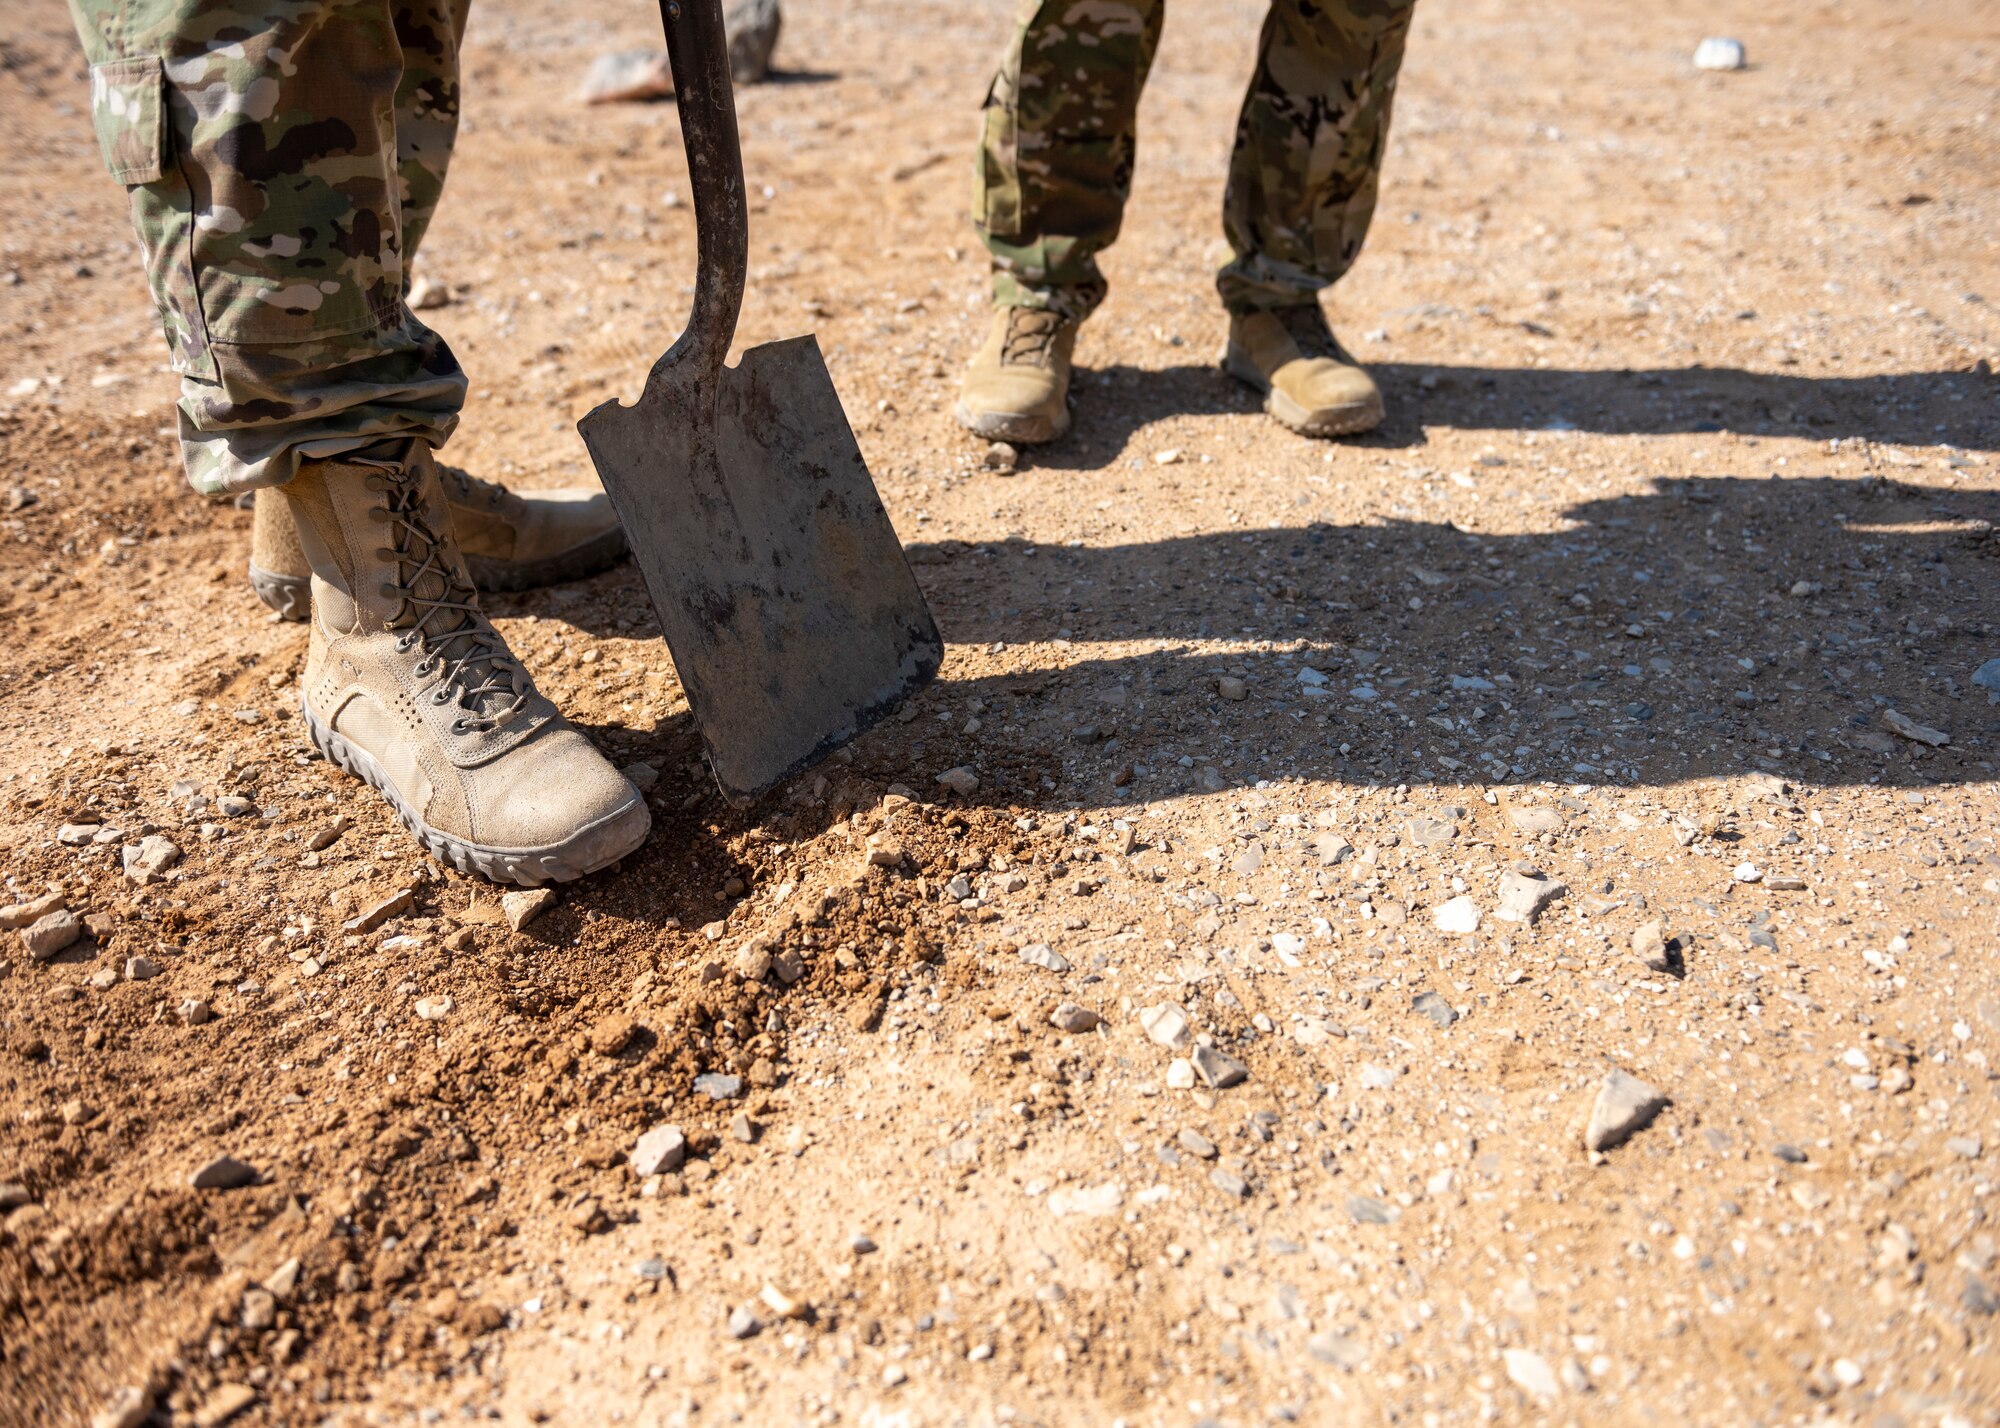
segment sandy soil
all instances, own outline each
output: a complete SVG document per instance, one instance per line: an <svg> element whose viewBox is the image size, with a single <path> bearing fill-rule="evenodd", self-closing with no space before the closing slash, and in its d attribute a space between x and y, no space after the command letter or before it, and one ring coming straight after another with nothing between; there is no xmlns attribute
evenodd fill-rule
<svg viewBox="0 0 2000 1428"><path fill-rule="evenodd" d="M1381 433L1330 447L1287 436L1214 368L1220 172L1259 7L1241 0L1178 7L1146 102L1139 182L1106 309L1082 334L1075 434L1002 477L949 421L954 379L982 324L982 269L963 216L975 108L1006 25L1005 0L790 0L779 81L742 95L756 247L744 342L815 330L952 649L944 676L899 722L742 816L715 797L635 573L494 604L517 651L615 758L659 769L652 843L513 931L492 890L420 860L377 802L310 755L293 704L304 635L266 620L242 579L249 515L186 490L171 449L171 387L114 186L99 167L63 7L33 0L0 17L0 630L0 905L54 896L90 933L48 962L0 933L0 1425L81 1423L138 1387L171 1424L521 1424L1994 1423L2000 989L1993 705L1971 675L2000 652L1996 28L1990 6L1865 3L1666 7L1425 0L1411 49L1378 227L1332 313L1390 395ZM595 53L653 40L644 5L608 28L579 6L520 0L476 9L461 154L422 271L454 296L434 317L476 377L454 460L528 488L588 478L574 417L637 382L683 316L694 244L672 107L585 110L568 97ZM1592 1156L1583 1129L1613 1070L1671 1102L1626 1142ZM687 1137L677 1172L635 1174L638 1137L664 1123ZM127 878L121 851L150 832L183 852L155 882ZM1719 31L1747 42L1750 70L1695 72L1694 42ZM1532 922L1501 917L1526 868L1565 888ZM243 1189L191 1188L220 1154L256 1171Z"/></svg>

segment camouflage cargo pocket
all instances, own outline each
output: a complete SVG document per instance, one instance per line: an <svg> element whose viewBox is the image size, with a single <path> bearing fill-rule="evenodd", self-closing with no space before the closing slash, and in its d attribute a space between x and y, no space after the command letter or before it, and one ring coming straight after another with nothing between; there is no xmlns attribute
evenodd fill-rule
<svg viewBox="0 0 2000 1428"><path fill-rule="evenodd" d="M156 182L163 177L165 152L164 75L161 61L154 55L105 62L91 67L91 115L104 161L113 177L128 186Z"/></svg>
<svg viewBox="0 0 2000 1428"><path fill-rule="evenodd" d="M992 82L983 106L981 141L974 189L973 214L976 224L987 233L1003 238L1019 235L1023 205L1019 157L1019 116L1013 79L1019 69L1019 38L1000 72Z"/></svg>

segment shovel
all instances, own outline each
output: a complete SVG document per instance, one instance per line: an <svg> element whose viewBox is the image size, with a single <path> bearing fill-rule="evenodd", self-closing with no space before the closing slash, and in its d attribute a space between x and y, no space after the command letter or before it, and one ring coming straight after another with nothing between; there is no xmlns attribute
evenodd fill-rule
<svg viewBox="0 0 2000 1428"><path fill-rule="evenodd" d="M748 249L745 192L720 0L661 0L697 222L698 268L692 315L684 332L652 368L640 399L630 408L612 400L587 413L578 426L640 568L724 797L740 807L873 725L936 675L943 645L851 431L814 337L803 336L752 348L734 369L724 366L743 294Z"/></svg>

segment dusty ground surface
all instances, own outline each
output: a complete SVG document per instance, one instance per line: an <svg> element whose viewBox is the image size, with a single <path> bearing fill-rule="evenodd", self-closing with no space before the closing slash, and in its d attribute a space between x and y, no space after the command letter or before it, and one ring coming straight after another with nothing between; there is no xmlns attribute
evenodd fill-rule
<svg viewBox="0 0 2000 1428"><path fill-rule="evenodd" d="M745 815L715 798L635 574L497 604L517 651L614 757L659 769L652 843L513 932L490 889L424 863L375 801L309 754L293 704L304 635L265 619L242 578L249 515L185 489L166 434L172 393L113 185L99 169L63 8L37 0L0 19L0 453L0 904L63 903L91 930L50 962L0 950L0 1424L83 1422L132 1385L172 1424L1196 1423L1521 1421L1994 1423L2000 989L1993 706L1971 675L2000 652L1996 32L1987 6L1862 3L1741 7L1425 0L1412 44L1377 231L1332 312L1390 394L1380 434L1330 447L1290 438L1215 370L1218 181L1259 7L1242 0L1179 7L1146 101L1139 181L1107 308L1082 335L1075 435L1002 477L949 422L953 380L981 325L981 268L962 217L975 106L1005 28L1005 0L791 0L777 82L741 96L756 214L747 342L816 329L952 651L912 715ZM455 460L527 487L588 478L574 416L637 381L684 313L694 242L672 107L584 110L568 98L592 55L653 38L643 5L609 31L574 5L478 6L459 163L421 270L454 297L435 317L476 377ZM1613 1069L1672 1102L1595 1161L1582 1128ZM1532 922L1504 920L1504 884L1529 867L1565 888ZM637 1137L663 1123L687 1136L677 1173L636 1175ZM1695 40L1732 29L1749 45L1747 72L1696 73ZM151 832L183 852L157 881L128 879L121 850ZM191 1174L224 1153L256 1171L245 1189L194 1190ZM749 981L743 949L761 933L779 965ZM1057 1030L1061 1002L1101 1016L1094 1030Z"/></svg>

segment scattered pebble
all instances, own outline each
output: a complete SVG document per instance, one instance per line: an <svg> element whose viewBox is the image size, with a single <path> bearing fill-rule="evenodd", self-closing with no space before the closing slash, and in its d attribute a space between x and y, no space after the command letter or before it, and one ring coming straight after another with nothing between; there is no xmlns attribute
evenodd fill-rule
<svg viewBox="0 0 2000 1428"><path fill-rule="evenodd" d="M232 1189L244 1187L257 1181L257 1173L253 1167L228 1155L220 1155L200 1168L191 1177L191 1187L197 1189Z"/></svg>
<svg viewBox="0 0 2000 1428"><path fill-rule="evenodd" d="M1493 915L1501 921L1531 924L1550 903L1566 894L1568 890L1563 884L1538 871L1509 869L1501 877L1498 892L1498 904Z"/></svg>
<svg viewBox="0 0 2000 1428"><path fill-rule="evenodd" d="M1178 1133L1177 1140L1182 1149L1200 1159L1215 1159L1218 1154L1218 1149L1214 1142L1198 1132L1191 1129L1183 1129Z"/></svg>
<svg viewBox="0 0 2000 1428"><path fill-rule="evenodd" d="M677 1126L661 1125L652 1128L640 1136L628 1158L632 1169L640 1179L679 1170L685 1161L686 1143L683 1132Z"/></svg>
<svg viewBox="0 0 2000 1428"><path fill-rule="evenodd" d="M1469 896L1462 895L1454 897L1439 905L1433 911L1433 923L1440 932L1455 935L1467 935L1477 931L1481 922L1481 912L1475 900Z"/></svg>
<svg viewBox="0 0 2000 1428"><path fill-rule="evenodd" d="M178 1017L187 1026L202 1026L215 1019L213 1009L207 1001L197 998L189 998L182 1001L178 1009Z"/></svg>
<svg viewBox="0 0 2000 1428"><path fill-rule="evenodd" d="M761 1320L746 1306L738 1306L729 1313L726 1325L727 1331L731 1339L746 1340L758 1334L764 1326Z"/></svg>
<svg viewBox="0 0 2000 1428"><path fill-rule="evenodd" d="M1744 46L1739 40L1726 37L1706 37L1699 43L1693 57L1693 64L1698 69L1706 71L1732 71L1744 69L1747 63Z"/></svg>
<svg viewBox="0 0 2000 1428"><path fill-rule="evenodd" d="M1245 1065L1210 1046L1196 1045L1190 1054L1190 1061L1201 1080L1212 1089L1229 1089L1248 1079L1249 1071Z"/></svg>
<svg viewBox="0 0 2000 1428"><path fill-rule="evenodd" d="M1503 1361L1509 1380L1531 1396L1546 1401L1556 1399L1561 1394L1561 1386L1553 1370L1542 1355L1524 1349L1510 1348L1503 1351Z"/></svg>
<svg viewBox="0 0 2000 1428"><path fill-rule="evenodd" d="M1045 943L1033 943L1020 948L1019 958L1024 963L1060 974L1071 970L1071 963Z"/></svg>
<svg viewBox="0 0 2000 1428"><path fill-rule="evenodd" d="M744 1082L742 1076L720 1073L705 1073L694 1078L693 1085L694 1091L715 1101L733 1100L741 1096L744 1090Z"/></svg>
<svg viewBox="0 0 2000 1428"><path fill-rule="evenodd" d="M986 469L1001 474L1011 474L1016 471L1019 459L1018 449L1007 443L996 441L989 445L984 456L984 465Z"/></svg>
<svg viewBox="0 0 2000 1428"><path fill-rule="evenodd" d="M1240 678L1225 676L1217 680L1217 692L1220 698L1229 701L1242 701L1247 699L1248 689L1246 682Z"/></svg>
<svg viewBox="0 0 2000 1428"><path fill-rule="evenodd" d="M151 1392L145 1387L128 1385L115 1390L104 1406L91 1418L91 1428L140 1428L152 1415L154 1401Z"/></svg>
<svg viewBox="0 0 2000 1428"><path fill-rule="evenodd" d="M502 910L510 928L517 933L557 903L557 895L552 889L538 888L508 892L501 897Z"/></svg>
<svg viewBox="0 0 2000 1428"><path fill-rule="evenodd" d="M1952 740L1948 733L1917 722L1893 708L1883 710L1881 717L1882 724L1892 732L1906 739L1935 747L1947 746Z"/></svg>
<svg viewBox="0 0 2000 1428"><path fill-rule="evenodd" d="M426 1021L442 1020L453 1008L453 999L448 995L441 994L416 998L414 1009L417 1018Z"/></svg>
<svg viewBox="0 0 2000 1428"><path fill-rule="evenodd" d="M123 870L127 877L142 884L148 884L157 880L182 860L182 850L170 840L159 834L145 836L135 844L126 845L122 853Z"/></svg>
<svg viewBox="0 0 2000 1428"><path fill-rule="evenodd" d="M1668 1097L1655 1087L1620 1070L1613 1069L1603 1079L1590 1112L1584 1138L1586 1149L1593 1153L1601 1153L1621 1144L1649 1124L1670 1102Z"/></svg>
<svg viewBox="0 0 2000 1428"><path fill-rule="evenodd" d="M1423 991L1412 999L1412 1011L1429 1019L1440 1028L1449 1028L1458 1018L1458 1012L1436 991Z"/></svg>
<svg viewBox="0 0 2000 1428"><path fill-rule="evenodd" d="M1177 1004L1163 1003L1146 1007L1139 1012L1138 1019L1148 1038L1158 1045L1174 1051L1184 1050L1192 1042L1192 1027L1186 1012Z"/></svg>
<svg viewBox="0 0 2000 1428"><path fill-rule="evenodd" d="M1059 1005L1051 1016L1051 1024L1057 1029L1066 1033L1079 1034L1093 1030L1100 1024L1101 1018L1097 1013L1069 1001Z"/></svg>
<svg viewBox="0 0 2000 1428"><path fill-rule="evenodd" d="M962 796L969 796L979 788L979 778L969 766L961 765L946 770L935 777L937 783Z"/></svg>
<svg viewBox="0 0 2000 1428"><path fill-rule="evenodd" d="M66 910L50 912L19 932L19 937L28 956L32 961L45 961L56 956L77 942L83 934L83 924L74 914Z"/></svg>

